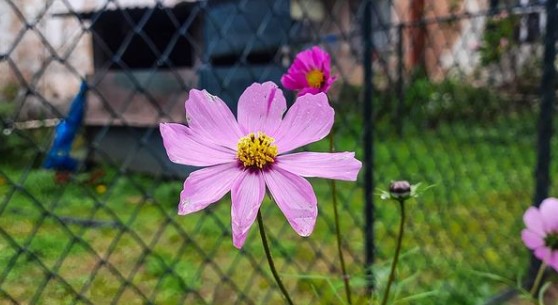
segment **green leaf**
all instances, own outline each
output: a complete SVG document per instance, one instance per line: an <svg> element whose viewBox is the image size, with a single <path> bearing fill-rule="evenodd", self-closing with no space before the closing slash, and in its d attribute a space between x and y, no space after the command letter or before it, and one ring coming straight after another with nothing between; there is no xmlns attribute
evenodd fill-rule
<svg viewBox="0 0 558 305"><path fill-rule="evenodd" d="M550 287L552 283L549 281L550 282L546 282L541 288L538 295L538 301L539 305L544 305L544 295L546 292Z"/></svg>
<svg viewBox="0 0 558 305"><path fill-rule="evenodd" d="M405 297L396 300L391 304L395 304L403 302L410 302L435 296L439 294L439 291L437 290L432 290L434 291L430 291L417 294Z"/></svg>

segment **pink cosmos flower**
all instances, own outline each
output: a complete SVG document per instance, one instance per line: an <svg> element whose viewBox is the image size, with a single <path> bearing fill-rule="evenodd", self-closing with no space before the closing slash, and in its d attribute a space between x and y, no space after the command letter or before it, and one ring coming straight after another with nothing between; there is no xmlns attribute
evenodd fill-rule
<svg viewBox="0 0 558 305"><path fill-rule="evenodd" d="M254 83L246 89L239 99L237 120L223 101L204 90L191 90L185 104L188 126L172 123L160 123L160 130L169 159L176 163L194 166L205 167L190 174L180 195L178 214L184 215L199 211L218 201L230 190L232 199L231 216L233 241L234 247L241 248L255 219L267 189L294 230L301 236L309 236L313 230L317 215L317 200L312 187L304 177L318 177L354 181L361 167L361 162L354 158L354 152L327 153L307 152L289 153L294 149L322 139L330 132L334 119L334 110L329 106L327 97L324 93L300 96L284 116L287 106L282 92L272 81L261 84Z"/></svg>
<svg viewBox="0 0 558 305"><path fill-rule="evenodd" d="M522 240L529 249L533 250L536 257L558 271L558 199L554 198L547 198L541 203L540 208L530 207L525 213L523 217L524 222L527 228L522 231Z"/></svg>
<svg viewBox="0 0 558 305"><path fill-rule="evenodd" d="M289 68L287 73L282 76L281 81L282 85L289 90L298 91L298 95L301 96L308 93L315 94L322 92L328 93L327 92L337 77L331 75L330 57L329 54L320 48L316 46L310 49L305 50L297 54L292 64Z"/></svg>

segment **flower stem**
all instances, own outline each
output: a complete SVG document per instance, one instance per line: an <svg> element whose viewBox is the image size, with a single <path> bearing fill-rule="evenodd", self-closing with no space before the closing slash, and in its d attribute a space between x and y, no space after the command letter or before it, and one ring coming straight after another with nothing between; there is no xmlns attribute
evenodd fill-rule
<svg viewBox="0 0 558 305"><path fill-rule="evenodd" d="M382 303L380 304L384 305L388 303L387 302L391 286L392 283L395 277L395 270L397 265L400 252L404 233L405 211L404 199L398 199L400 207L401 218L400 222L399 233L396 248L396 250L391 267L391 269L386 288Z"/></svg>
<svg viewBox="0 0 558 305"><path fill-rule="evenodd" d="M267 239L263 223L262 215L259 209L257 217L259 229L264 249L268 262L270 268L274 278L287 301L288 305L294 305L277 272L271 253Z"/></svg>
<svg viewBox="0 0 558 305"><path fill-rule="evenodd" d="M341 268L347 300L349 305L353 304L352 303L351 294L349 279L346 268L342 248L342 242L340 229L337 200L336 185L335 180L331 180L331 186L333 206L335 227L337 242L338 254L340 262ZM330 152L334 152L334 134L333 129L329 135L329 144Z"/></svg>
<svg viewBox="0 0 558 305"><path fill-rule="evenodd" d="M535 279L533 286L531 287L530 294L534 298L536 299L536 294L538 291L545 271L547 266L545 263L546 262L542 262Z"/></svg>

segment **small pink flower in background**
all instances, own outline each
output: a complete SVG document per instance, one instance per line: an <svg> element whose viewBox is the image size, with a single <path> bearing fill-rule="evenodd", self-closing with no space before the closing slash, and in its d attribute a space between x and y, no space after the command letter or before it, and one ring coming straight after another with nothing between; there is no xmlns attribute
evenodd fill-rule
<svg viewBox="0 0 558 305"><path fill-rule="evenodd" d="M478 51L481 47L481 43L477 40L470 40L468 44L470 50L474 51Z"/></svg>
<svg viewBox="0 0 558 305"><path fill-rule="evenodd" d="M312 232L317 218L317 200L311 184L303 177L316 177L354 181L361 167L361 162L354 158L354 152L327 153L307 152L289 153L295 149L322 139L329 133L334 121L334 110L329 106L327 97L324 93L300 96L284 116L287 106L282 92L272 81L261 84L255 83L247 88L239 99L237 121L223 100L204 91L192 89L185 104L188 126L172 123L160 123L160 130L169 159L174 163L205 167L192 173L185 181L178 208L178 214L184 215L199 211L218 201L230 191L232 200L231 215L233 243L238 249L244 245L249 229L255 220L267 188L293 229L301 236L309 236Z"/></svg>
<svg viewBox="0 0 558 305"><path fill-rule="evenodd" d="M506 38L501 38L499 42L499 47L500 49L504 49L509 46L509 40Z"/></svg>
<svg viewBox="0 0 558 305"><path fill-rule="evenodd" d="M281 82L284 87L290 90L297 91L299 96L301 96L308 93L315 94L322 92L327 93L336 77L331 75L330 55L319 47L314 47L312 48L298 53L289 69L287 73L282 76Z"/></svg>
<svg viewBox="0 0 558 305"><path fill-rule="evenodd" d="M540 208L530 207L525 213L523 217L524 222L527 228L522 231L522 237L523 241L528 248L534 251L535 256L553 268L558 272L558 199L554 198L548 198L541 203Z"/></svg>

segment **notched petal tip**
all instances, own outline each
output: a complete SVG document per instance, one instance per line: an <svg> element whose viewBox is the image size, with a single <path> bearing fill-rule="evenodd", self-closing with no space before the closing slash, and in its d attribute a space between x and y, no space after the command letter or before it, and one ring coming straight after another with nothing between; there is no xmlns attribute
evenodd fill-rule
<svg viewBox="0 0 558 305"><path fill-rule="evenodd" d="M302 216L294 217L291 215L286 215L291 225L297 234L302 237L309 237L313 233L317 219L318 213L317 207L316 209L310 210L302 211L302 214L309 213L307 216Z"/></svg>
<svg viewBox="0 0 558 305"><path fill-rule="evenodd" d="M317 199L311 184L305 179L297 175L278 168L276 168L265 173L264 174L266 184L272 196L293 229L299 236L308 236L313 232L318 214Z"/></svg>
<svg viewBox="0 0 558 305"><path fill-rule="evenodd" d="M267 81L263 83L261 83L262 86L266 87L270 86L269 87L278 89L279 87L272 81Z"/></svg>
<svg viewBox="0 0 558 305"><path fill-rule="evenodd" d="M314 103L327 104L329 107L329 101L328 97L326 93L320 91L320 92L313 93L309 92L303 94L297 97L297 100L301 98L310 99ZM297 102L296 100L295 103Z"/></svg>
<svg viewBox="0 0 558 305"><path fill-rule="evenodd" d="M187 215L193 212L189 208L190 202L187 200L181 200L178 205L178 215L183 216Z"/></svg>
<svg viewBox="0 0 558 305"><path fill-rule="evenodd" d="M171 123L166 122L162 122L160 123L159 124L159 130L162 136L164 136L166 135L162 133L166 133L169 127L169 124Z"/></svg>
<svg viewBox="0 0 558 305"><path fill-rule="evenodd" d="M276 166L295 174L304 177L315 177L347 181L355 181L358 177L359 172L363 164L354 157L354 152L321 153L313 152L300 152L296 153L282 155L277 158Z"/></svg>
<svg viewBox="0 0 558 305"><path fill-rule="evenodd" d="M310 49L315 53L318 54L327 58L329 58L329 53L319 46L314 46Z"/></svg>
<svg viewBox="0 0 558 305"><path fill-rule="evenodd" d="M180 137L180 133L176 129L182 128L182 126L177 126L180 124L172 123L168 123L164 122L159 124L159 132L160 132L165 149L170 159L172 155L168 152L172 151L176 138Z"/></svg>
<svg viewBox="0 0 558 305"><path fill-rule="evenodd" d="M245 135L246 133L261 131L267 134L271 134L277 129L281 122L283 115L287 108L286 100L281 90L274 82L266 82L262 84L258 83L254 83L244 90L238 101L237 110L238 122Z"/></svg>
<svg viewBox="0 0 558 305"><path fill-rule="evenodd" d="M202 91L207 91L204 89L202 90L193 88L191 90L190 88L188 95L189 97L196 94L200 94L204 92Z"/></svg>
<svg viewBox="0 0 558 305"><path fill-rule="evenodd" d="M246 241L247 237L247 232L243 234L234 235L233 238L233 246L238 249L241 250L244 245Z"/></svg>
<svg viewBox="0 0 558 305"><path fill-rule="evenodd" d="M244 91L245 92L252 92L255 90L265 90L265 92L277 89L279 89L278 85L271 81L267 81L262 83L255 82L248 86Z"/></svg>
<svg viewBox="0 0 558 305"><path fill-rule="evenodd" d="M219 146L213 143L204 141L203 137L192 131L192 129L184 125L175 123L160 124L160 129L163 142L169 160L175 163L193 166L209 166L233 162L235 161L235 153L232 149Z"/></svg>
<svg viewBox="0 0 558 305"><path fill-rule="evenodd" d="M226 103L217 96L211 94L205 90L191 90L188 99L185 104L186 118L189 128L195 131L203 137L204 141L211 142L219 146L226 147L235 151L238 139L242 134L235 117Z"/></svg>
<svg viewBox="0 0 558 305"><path fill-rule="evenodd" d="M237 248L241 248L245 241L250 229L255 221L259 210L265 195L265 182L263 178L259 173L255 173L248 171L244 171L237 179L231 189L231 199L232 203L231 208L231 223L233 239L233 243Z"/></svg>
<svg viewBox="0 0 558 305"><path fill-rule="evenodd" d="M333 125L335 113L333 108L328 103L327 95L323 92L315 95L311 94L306 94L297 98L295 102L287 112L276 133L272 135L276 139L276 143L280 154L290 151L297 148L320 140L326 137L329 133Z"/></svg>
<svg viewBox="0 0 558 305"><path fill-rule="evenodd" d="M302 237L309 237L313 232L315 227L316 219L313 219L313 223L306 226L301 229L296 231L297 234Z"/></svg>
<svg viewBox="0 0 558 305"><path fill-rule="evenodd" d="M217 200L210 202L195 202L188 199L183 199L179 202L178 207L178 215L183 216L195 213L200 211L208 207L209 205L214 203L218 201L219 200ZM184 192L185 191L181 192L181 197L184 198Z"/></svg>

